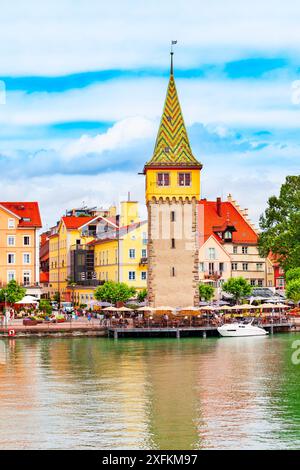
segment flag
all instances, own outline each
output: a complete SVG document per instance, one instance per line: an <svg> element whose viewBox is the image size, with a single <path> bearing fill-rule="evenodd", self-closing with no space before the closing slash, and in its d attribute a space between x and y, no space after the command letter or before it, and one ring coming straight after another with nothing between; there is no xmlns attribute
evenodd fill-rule
<svg viewBox="0 0 300 470"><path fill-rule="evenodd" d="M177 44L177 40L172 40L171 43L172 45Z"/></svg>

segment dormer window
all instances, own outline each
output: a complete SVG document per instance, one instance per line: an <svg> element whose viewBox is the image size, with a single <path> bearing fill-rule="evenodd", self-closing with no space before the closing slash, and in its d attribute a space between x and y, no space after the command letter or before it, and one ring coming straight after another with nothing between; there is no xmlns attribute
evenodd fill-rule
<svg viewBox="0 0 300 470"><path fill-rule="evenodd" d="M228 230L225 232L224 233L224 240L232 240L232 232Z"/></svg>

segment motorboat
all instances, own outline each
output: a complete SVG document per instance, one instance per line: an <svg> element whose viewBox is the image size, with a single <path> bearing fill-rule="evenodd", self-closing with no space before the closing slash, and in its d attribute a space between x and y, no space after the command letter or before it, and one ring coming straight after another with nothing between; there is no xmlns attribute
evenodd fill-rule
<svg viewBox="0 0 300 470"><path fill-rule="evenodd" d="M261 327L256 325L252 325L252 323L234 322L236 323L228 323L221 326L217 328L219 334L223 337L237 337L258 336L265 336L269 334L265 329Z"/></svg>

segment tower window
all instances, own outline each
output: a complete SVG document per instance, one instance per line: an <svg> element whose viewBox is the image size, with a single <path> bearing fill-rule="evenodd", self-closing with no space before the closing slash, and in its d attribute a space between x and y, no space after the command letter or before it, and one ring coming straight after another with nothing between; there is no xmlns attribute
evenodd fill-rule
<svg viewBox="0 0 300 470"><path fill-rule="evenodd" d="M170 182L169 173L157 173L157 185L160 186L169 186L170 184Z"/></svg>
<svg viewBox="0 0 300 470"><path fill-rule="evenodd" d="M191 174L189 173L178 173L178 182L179 186L191 186Z"/></svg>
<svg viewBox="0 0 300 470"><path fill-rule="evenodd" d="M171 247L174 248L175 248L175 240L173 237L171 240Z"/></svg>
<svg viewBox="0 0 300 470"><path fill-rule="evenodd" d="M175 273L176 275L175 271L175 267L172 267L171 270L171 277L175 277Z"/></svg>
<svg viewBox="0 0 300 470"><path fill-rule="evenodd" d="M175 222L175 211L171 211L171 222Z"/></svg>

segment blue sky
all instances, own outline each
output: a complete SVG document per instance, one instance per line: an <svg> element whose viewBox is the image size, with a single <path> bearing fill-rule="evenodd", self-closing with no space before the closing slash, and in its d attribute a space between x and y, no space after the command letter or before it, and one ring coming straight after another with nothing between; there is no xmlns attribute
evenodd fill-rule
<svg viewBox="0 0 300 470"><path fill-rule="evenodd" d="M0 169L1 175L0 196L2 200L39 200L45 226L53 224L64 210L82 203L103 206L122 200L130 189L133 197L144 203L144 179L138 174L151 156L164 100L169 72L169 46L171 39L179 40L175 50L175 77L185 119L194 153L203 164L202 177L202 197L212 198L232 194L256 221L266 205L267 198L278 191L287 174L299 174L300 74L300 6L291 0L284 3L274 0L271 7L269 1L175 0L141 2L136 0L86 1L55 0L40 2L33 0L12 0L6 5L2 5L0 19L0 79L6 88L5 103L0 89Z"/></svg>

